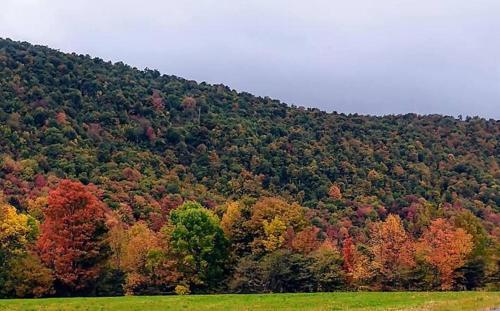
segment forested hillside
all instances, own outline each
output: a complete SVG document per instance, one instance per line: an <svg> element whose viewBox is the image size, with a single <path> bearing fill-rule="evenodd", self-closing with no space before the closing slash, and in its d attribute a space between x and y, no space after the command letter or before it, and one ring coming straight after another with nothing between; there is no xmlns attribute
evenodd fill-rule
<svg viewBox="0 0 500 311"><path fill-rule="evenodd" d="M414 114L381 117L328 113L315 109L288 106L278 101L237 92L227 87L196 82L86 56L63 53L44 47L0 39L0 201L3 211L0 220L0 281L4 296L27 296L87 294L91 295L161 293L174 291L214 292L312 291L342 289L459 289L498 286L498 239L500 235L500 121L435 115L422 116ZM75 239L58 241L58 232L72 232L86 237L74 245ZM71 251L54 256L59 242ZM24 274L32 270L32 281ZM200 241L197 234L211 238Z"/></svg>

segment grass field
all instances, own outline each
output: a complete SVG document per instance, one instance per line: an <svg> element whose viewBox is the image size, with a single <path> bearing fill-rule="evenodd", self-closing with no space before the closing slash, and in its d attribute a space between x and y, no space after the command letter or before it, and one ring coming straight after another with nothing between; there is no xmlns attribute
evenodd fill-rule
<svg viewBox="0 0 500 311"><path fill-rule="evenodd" d="M0 310L124 310L128 311L139 310L255 310L441 310L493 310L500 307L500 292L394 292L390 293L370 292L349 293L283 294L253 295L210 295L176 296L154 296L98 298L67 298L0 300Z"/></svg>

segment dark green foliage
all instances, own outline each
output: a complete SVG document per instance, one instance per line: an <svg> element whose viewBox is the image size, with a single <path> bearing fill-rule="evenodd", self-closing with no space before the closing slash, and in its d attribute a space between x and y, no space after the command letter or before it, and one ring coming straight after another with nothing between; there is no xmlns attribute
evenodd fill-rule
<svg viewBox="0 0 500 311"><path fill-rule="evenodd" d="M262 276L266 289L271 292L312 292L315 288L315 282L314 277L310 270L311 262L312 260L300 254L293 253L287 250L279 250L265 256L260 262L261 266Z"/></svg>
<svg viewBox="0 0 500 311"><path fill-rule="evenodd" d="M310 269L314 276L316 284L315 289L317 291L327 292L345 289L346 281L346 277L343 268L343 259L339 252L334 251L330 249L321 249L312 254L312 262L310 266Z"/></svg>
<svg viewBox="0 0 500 311"><path fill-rule="evenodd" d="M113 167L137 167L149 181L143 188L149 192L172 169L181 164L184 174L178 175L183 182L204 184L212 195L238 196L266 191L279 195L289 195L308 207L315 207L320 201L329 205L328 188L333 181L340 186L345 197L353 199L361 195L376 195L388 206L405 195L414 194L436 203L453 200L455 195L462 199L478 201L499 211L500 199L498 165L500 121L468 117L465 121L449 117L436 115L422 116L411 114L397 116L375 117L326 113L318 110L289 107L277 101L237 92L221 85L201 84L149 70L140 71L120 63L112 64L97 58L72 54L65 54L43 47L1 39L0 44L0 153L16 160L34 158L47 164L39 167L35 173L56 175L101 184L105 191L112 191L105 180L114 178ZM194 98L196 107L192 109L182 103L184 98ZM67 116L64 124L55 120L61 111ZM247 186L243 183L242 172L245 176ZM84 157L82 162L77 163L78 157Z"/></svg>
<svg viewBox="0 0 500 311"><path fill-rule="evenodd" d="M124 295L123 285L125 278L123 271L116 269L110 268L106 268L101 274L99 278L96 282L94 293L91 294L94 296L100 296L104 297L113 296L119 296Z"/></svg>
<svg viewBox="0 0 500 311"><path fill-rule="evenodd" d="M258 260L254 259L249 256L240 259L235 268L229 283L229 291L237 293L257 293L265 291L265 287L262 270L260 266Z"/></svg>

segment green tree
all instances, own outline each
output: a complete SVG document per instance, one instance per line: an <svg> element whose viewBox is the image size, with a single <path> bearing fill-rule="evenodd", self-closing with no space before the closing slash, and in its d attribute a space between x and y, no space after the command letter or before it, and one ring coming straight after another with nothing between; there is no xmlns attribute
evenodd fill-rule
<svg viewBox="0 0 500 311"><path fill-rule="evenodd" d="M343 268L342 270L343 263L343 259L340 253L331 242L325 241L317 250L310 254L310 256L313 260L310 269L313 274L317 284L316 291L331 291L344 289L346 285L346 278Z"/></svg>
<svg viewBox="0 0 500 311"><path fill-rule="evenodd" d="M261 259L260 263L263 281L267 290L271 292L310 292L314 290L316 286L313 273L312 273L310 268L312 263L312 259L300 254L292 252L288 250L281 249L266 255Z"/></svg>
<svg viewBox="0 0 500 311"><path fill-rule="evenodd" d="M184 281L190 284L192 289L202 289L208 286L215 286L225 276L225 266L228 256L228 242L225 237L218 218L212 211L202 207L199 203L189 201L171 212L170 217L170 222L165 229L170 232L170 241L171 251L178 257L180 269L184 276Z"/></svg>

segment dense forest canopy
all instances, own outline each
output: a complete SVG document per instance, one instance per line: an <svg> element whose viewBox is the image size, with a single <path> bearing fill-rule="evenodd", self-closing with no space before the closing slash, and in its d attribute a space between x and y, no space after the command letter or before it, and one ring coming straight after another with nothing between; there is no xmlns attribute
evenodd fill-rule
<svg viewBox="0 0 500 311"><path fill-rule="evenodd" d="M278 101L237 92L223 85L210 85L161 74L155 70L142 70L84 55L68 54L41 46L0 39L0 200L6 216L0 220L12 225L19 242L1 244L0 256L14 275L0 274L0 282L11 282L11 290L0 295L101 294L120 293L121 283L127 293L147 293L175 291L225 291L217 281L227 277L233 291L305 291L363 287L420 289L439 288L473 288L498 284L498 258L494 256L500 234L500 120L410 114L379 117L324 112L317 109L289 106ZM67 206L65 186L100 216L87 222L93 239L87 243L94 257L70 274L51 254L50 236ZM457 248L452 266L445 267L442 258L431 258L436 249L431 236L456 236ZM196 255L189 245L196 239L177 227L183 222L201 221L210 224L203 233L211 237ZM24 279L19 264L32 267L41 283L20 291L12 280ZM386 265L388 254L380 254L380 246L393 243L396 250L410 243L412 252ZM142 246L145 258L131 258L124 249ZM271 270L282 265L289 268L288 274L275 280L271 277L285 272ZM363 260L376 264L372 271L362 271ZM90 219L84 211L70 219ZM390 234L399 237L394 241L383 241ZM249 276L253 270L262 272L257 276ZM401 266L405 273L393 275ZM376 236L381 245L371 245ZM144 263L154 257L154 265ZM423 262L434 268L425 270ZM434 273L436 280L425 277Z"/></svg>

